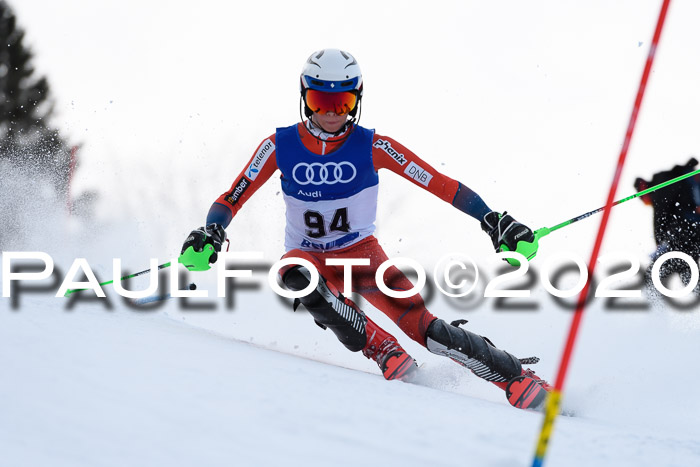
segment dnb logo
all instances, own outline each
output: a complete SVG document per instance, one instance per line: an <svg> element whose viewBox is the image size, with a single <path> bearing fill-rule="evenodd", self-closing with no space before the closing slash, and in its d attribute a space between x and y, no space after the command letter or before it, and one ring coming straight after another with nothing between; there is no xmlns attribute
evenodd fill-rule
<svg viewBox="0 0 700 467"><path fill-rule="evenodd" d="M424 186L428 187L433 175L414 162L410 162L410 163L404 172L406 174Z"/></svg>
<svg viewBox="0 0 700 467"><path fill-rule="evenodd" d="M295 165L292 171L292 177L297 184L302 185L334 185L338 183L344 184L353 181L357 174L357 169L351 162L344 161L339 163L332 162L324 163L306 163L302 162Z"/></svg>

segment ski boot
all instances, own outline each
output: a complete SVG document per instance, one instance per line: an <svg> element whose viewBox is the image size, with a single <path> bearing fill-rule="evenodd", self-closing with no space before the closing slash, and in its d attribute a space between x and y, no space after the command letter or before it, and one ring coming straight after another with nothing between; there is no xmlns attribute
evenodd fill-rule
<svg viewBox="0 0 700 467"><path fill-rule="evenodd" d="M530 369L523 369L522 374L510 380L505 387L506 396L510 404L517 408L537 410L542 410L548 392L552 392L553 388L548 382L540 378Z"/></svg>
<svg viewBox="0 0 700 467"><path fill-rule="evenodd" d="M367 321L367 343L362 352L366 357L375 361L378 365L385 379L390 380L396 379L405 381L410 379L418 369L415 361L398 343L396 339L378 326L368 318Z"/></svg>
<svg viewBox="0 0 700 467"><path fill-rule="evenodd" d="M316 324L323 329L330 329L344 346L353 352L362 351L365 356L374 360L387 380L405 380L415 372L417 365L411 356L397 343L396 339L367 317L363 311L351 300L345 297L330 283L321 277L315 290L306 296L295 300L294 310L302 303L312 316ZM303 267L297 266L288 270L283 277L283 282L292 290L303 290L310 282L310 273Z"/></svg>
<svg viewBox="0 0 700 467"><path fill-rule="evenodd" d="M496 347L488 338L481 336L459 327L467 320L456 320L449 324L439 318L429 325L426 337L426 347L433 353L447 357L469 369L477 376L492 383L505 391L509 402L514 406L520 408L538 408L543 404L547 391L551 389L548 383L538 377L530 369L523 369L522 365L538 363L539 359L535 357L523 359L519 359L507 352Z"/></svg>

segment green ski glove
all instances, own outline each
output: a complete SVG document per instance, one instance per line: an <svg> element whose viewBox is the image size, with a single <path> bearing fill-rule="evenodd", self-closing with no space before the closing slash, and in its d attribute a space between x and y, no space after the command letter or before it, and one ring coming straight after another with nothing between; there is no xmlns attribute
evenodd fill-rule
<svg viewBox="0 0 700 467"><path fill-rule="evenodd" d="M193 230L189 235L183 244L178 262L182 264L190 271L204 271L210 269L210 265L216 262L223 243L226 239L226 233L223 227L218 224L215 223Z"/></svg>

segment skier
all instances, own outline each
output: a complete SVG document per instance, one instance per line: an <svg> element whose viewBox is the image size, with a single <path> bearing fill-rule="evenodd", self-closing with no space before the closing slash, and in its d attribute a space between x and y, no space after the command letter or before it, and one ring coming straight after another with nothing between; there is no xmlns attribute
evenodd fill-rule
<svg viewBox="0 0 700 467"><path fill-rule="evenodd" d="M416 363L392 335L377 325L352 301L338 292L344 289L344 267L325 264L328 259L366 258L370 264L353 267L353 290L392 319L403 332L433 353L446 356L466 367L478 376L505 389L509 382L523 375L535 375L529 370L524 370L518 358L494 346L488 339L438 318L428 311L420 295L404 298L391 298L379 291L375 282L375 271L388 258L374 235L378 187L378 169L388 169L479 221L497 249L517 250L519 241L534 242L533 231L508 214L492 211L479 195L465 185L442 174L394 139L358 125L363 93L363 80L359 65L351 54L337 49L325 49L312 54L303 67L300 79L300 106L307 119L286 128L279 128L259 145L252 157L230 188L213 203L206 218L206 225L191 232L182 248L183 255L200 253L206 245L214 246L210 262L214 262L226 237L225 229L239 210L264 182L279 169L286 210L285 258L301 258L310 262L321 275L314 291L295 302L294 307L302 303L320 327L331 330L350 351L359 351L376 362L386 379L406 379L416 368ZM280 270L282 283L292 291L304 290L311 282L311 272L304 266L294 264ZM398 268L391 267L385 277L385 283L391 290L409 290L413 285Z"/></svg>
<svg viewBox="0 0 700 467"><path fill-rule="evenodd" d="M700 222L700 176L696 175L642 196L641 198L644 203L653 207L654 213L654 236L657 247L651 256L652 261L656 261L660 256L669 251L679 251L687 254L697 262L700 258L700 230L698 226ZM691 158L685 165L675 165L672 169L655 173L650 182L638 177L634 184L637 191L642 191L650 187L694 171L698 163L695 158ZM689 266L685 261L675 258L665 262L660 271L660 278L664 279L677 273L685 284L689 283L691 274ZM651 280L652 263L646 273L647 284L654 290ZM700 293L699 286L695 292Z"/></svg>

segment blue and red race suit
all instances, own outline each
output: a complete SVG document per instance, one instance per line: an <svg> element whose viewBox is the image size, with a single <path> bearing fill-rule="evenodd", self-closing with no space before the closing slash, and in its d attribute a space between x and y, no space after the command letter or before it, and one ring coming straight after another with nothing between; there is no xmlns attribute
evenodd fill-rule
<svg viewBox="0 0 700 467"><path fill-rule="evenodd" d="M278 169L281 173L281 185L286 206L285 257L302 257L316 265L321 275L337 290L344 290L342 266L326 266L325 258L370 258L370 266L353 266L353 290L390 317L410 337L424 345L426 328L435 318L426 308L420 295L400 299L389 297L380 292L375 282L374 270L388 258L374 236L380 169L388 169L480 221L490 210L481 198L471 189L439 172L397 141L357 125L350 128L347 133L335 138L320 138L313 135L308 123L300 123L279 129L260 144L246 166L236 178L232 186L215 201L207 215L207 224L215 222L226 227L246 202ZM397 268L391 267L385 275L385 284L393 290L409 290L413 285Z"/></svg>

